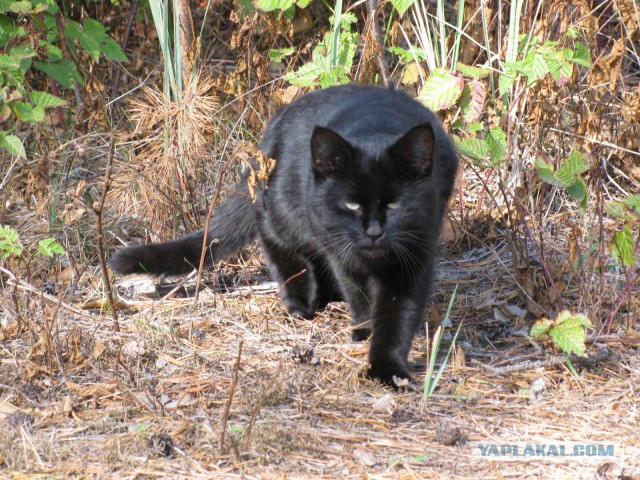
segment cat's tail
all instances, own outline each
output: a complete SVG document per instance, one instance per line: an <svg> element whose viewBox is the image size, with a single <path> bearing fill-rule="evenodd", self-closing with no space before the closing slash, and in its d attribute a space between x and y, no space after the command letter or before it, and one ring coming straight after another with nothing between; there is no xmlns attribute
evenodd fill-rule
<svg viewBox="0 0 640 480"><path fill-rule="evenodd" d="M119 250L110 262L111 269L119 274L145 273L151 275L176 275L188 273L199 266L205 231L203 229L175 240L161 243L133 246ZM209 266L239 252L256 238L257 230L255 206L248 194L237 193L227 200L213 217L209 225L206 243L205 266Z"/></svg>

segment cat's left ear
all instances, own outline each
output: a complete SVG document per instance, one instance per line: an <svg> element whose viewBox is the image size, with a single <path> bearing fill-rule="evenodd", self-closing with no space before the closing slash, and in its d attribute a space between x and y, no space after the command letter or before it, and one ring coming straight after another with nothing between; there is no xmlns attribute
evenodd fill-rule
<svg viewBox="0 0 640 480"><path fill-rule="evenodd" d="M435 142L434 132L430 124L425 124L414 127L393 145L389 150L390 155L395 158L402 158L420 174L427 176L431 174Z"/></svg>
<svg viewBox="0 0 640 480"><path fill-rule="evenodd" d="M318 126L314 130L311 139L312 163L313 173L320 175L325 175L335 173L342 170L350 164L353 156L353 152L350 144L334 131L323 127Z"/></svg>

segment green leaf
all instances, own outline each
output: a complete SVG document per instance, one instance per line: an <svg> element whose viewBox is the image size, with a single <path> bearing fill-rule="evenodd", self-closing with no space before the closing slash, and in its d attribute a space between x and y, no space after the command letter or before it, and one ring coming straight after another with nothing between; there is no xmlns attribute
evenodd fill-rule
<svg viewBox="0 0 640 480"><path fill-rule="evenodd" d="M476 79L481 79L486 77L490 74L491 70L489 69L473 66L466 65L461 63L457 63L456 67L459 72L468 77Z"/></svg>
<svg viewBox="0 0 640 480"><path fill-rule="evenodd" d="M489 155L489 150L486 142L477 138L467 138L459 140L457 137L454 137L454 142L459 152L463 155L479 162L485 162Z"/></svg>
<svg viewBox="0 0 640 480"><path fill-rule="evenodd" d="M284 77L286 81L293 84L303 86L313 86L317 84L318 78L324 70L324 68L315 64L310 62L302 66L296 71L287 73Z"/></svg>
<svg viewBox="0 0 640 480"><path fill-rule="evenodd" d="M640 195L631 195L624 200L624 204L636 210L639 215L640 213Z"/></svg>
<svg viewBox="0 0 640 480"><path fill-rule="evenodd" d="M433 111L438 111L449 108L457 101L461 94L464 87L464 82L462 78L455 75L447 69L443 68L436 68L427 79L418 97L421 102Z"/></svg>
<svg viewBox="0 0 640 480"><path fill-rule="evenodd" d="M32 102L35 106L39 106L45 109L50 108L66 105L66 101L53 95L46 92L38 91L34 91L30 93L30 97Z"/></svg>
<svg viewBox="0 0 640 480"><path fill-rule="evenodd" d="M23 145L21 139L14 135L8 135L0 137L0 147L3 148L11 154L15 156L26 157L26 153Z"/></svg>
<svg viewBox="0 0 640 480"><path fill-rule="evenodd" d="M286 10L295 4L295 0L257 0L255 3L256 7L264 11L269 12L275 10Z"/></svg>
<svg viewBox="0 0 640 480"><path fill-rule="evenodd" d="M631 228L627 223L622 230L616 233L612 251L613 256L626 267L629 268L633 267L635 262L634 242L633 233Z"/></svg>
<svg viewBox="0 0 640 480"><path fill-rule="evenodd" d="M586 208L588 193L586 182L580 177L577 177L572 185L568 187L567 192L574 200L578 201L582 209Z"/></svg>
<svg viewBox="0 0 640 480"><path fill-rule="evenodd" d="M537 339L543 335L548 333L554 324L554 322L546 318L542 318L544 319L537 320L531 328L530 335L533 339Z"/></svg>
<svg viewBox="0 0 640 480"><path fill-rule="evenodd" d="M401 17L402 17L405 12L412 6L415 1L416 0L391 0L392 5L395 7Z"/></svg>
<svg viewBox="0 0 640 480"><path fill-rule="evenodd" d="M105 40L101 46L101 50L107 59L114 61L127 62L128 60L127 56L122 50L119 44L113 39L109 38L110 39Z"/></svg>
<svg viewBox="0 0 640 480"><path fill-rule="evenodd" d="M269 55L269 60L272 62L280 62L286 57L293 54L295 51L295 47L290 47L286 48L282 48L274 49L270 50Z"/></svg>
<svg viewBox="0 0 640 480"><path fill-rule="evenodd" d="M503 163L506 159L506 148L507 146L506 135L500 127L493 127L490 131L486 139L487 147L488 145L490 161L493 166L497 166Z"/></svg>
<svg viewBox="0 0 640 480"><path fill-rule="evenodd" d="M629 218L629 213L627 208L624 202L614 201L605 203L605 213L610 216L616 218L624 219Z"/></svg>
<svg viewBox="0 0 640 480"><path fill-rule="evenodd" d="M586 338L584 327L591 326L591 323L585 315L572 315L568 310L564 310L558 316L555 322L556 325L549 331L549 335L562 351L567 354L573 353L582 357L586 356L586 346L585 342Z"/></svg>
<svg viewBox="0 0 640 480"><path fill-rule="evenodd" d="M11 48L10 52L11 56L15 57L21 60L31 58L37 56L37 52L34 49L27 45L19 45Z"/></svg>
<svg viewBox="0 0 640 480"><path fill-rule="evenodd" d="M44 121L44 109L41 107L34 106L25 102L20 101L15 104L15 111L17 116L21 121L31 123L38 123Z"/></svg>
<svg viewBox="0 0 640 480"><path fill-rule="evenodd" d="M566 49L562 49L566 59L576 64L587 68L591 68L590 54L590 50L586 45L581 42L575 42L575 46L574 50Z"/></svg>
<svg viewBox="0 0 640 480"><path fill-rule="evenodd" d="M565 61L558 61L551 59L548 64L550 73L558 86L563 85L568 82L573 74L573 66L569 63Z"/></svg>
<svg viewBox="0 0 640 480"><path fill-rule="evenodd" d="M37 251L41 254L51 258L56 254L64 254L65 250L55 239L51 238L47 238L39 242L38 250Z"/></svg>
<svg viewBox="0 0 640 480"><path fill-rule="evenodd" d="M24 0L26 1L16 1L12 2L9 8L10 11L17 14L29 14L31 10L32 7L31 2Z"/></svg>
<svg viewBox="0 0 640 480"><path fill-rule="evenodd" d="M509 92L516 79L517 74L517 70L512 66L505 64L505 71L499 76L498 83L499 90L501 95L507 95Z"/></svg>
<svg viewBox="0 0 640 480"><path fill-rule="evenodd" d="M468 122L473 122L480 118L486 97L486 88L484 84L475 78L471 83L466 86L463 90L460 101L460 106L464 119Z"/></svg>
<svg viewBox="0 0 640 480"><path fill-rule="evenodd" d="M554 171L554 167L549 163L538 157L536 159L534 167L538 174L541 179L545 182L557 186L557 182L553 175Z"/></svg>
<svg viewBox="0 0 640 480"><path fill-rule="evenodd" d="M19 235L14 229L8 226L0 226L0 256L5 259L11 256L20 256L24 250L24 246L19 240Z"/></svg>
<svg viewBox="0 0 640 480"><path fill-rule="evenodd" d="M401 63L405 64L411 62L415 61L416 59L421 60L426 60L426 55L423 49L411 46L409 49L405 49L401 47L390 47L388 51L396 55L400 58Z"/></svg>
<svg viewBox="0 0 640 480"><path fill-rule="evenodd" d="M21 59L17 56L6 54L0 54L0 70L9 71L9 72L16 71L20 69L20 63Z"/></svg>
<svg viewBox="0 0 640 480"><path fill-rule="evenodd" d="M58 62L34 62L34 67L37 69L42 71L66 88L73 88L74 82L80 84L84 84L83 80L74 63L70 60L66 58L61 58Z"/></svg>
<svg viewBox="0 0 640 480"><path fill-rule="evenodd" d="M3 14L9 11L10 7L14 0L0 0L0 14Z"/></svg>

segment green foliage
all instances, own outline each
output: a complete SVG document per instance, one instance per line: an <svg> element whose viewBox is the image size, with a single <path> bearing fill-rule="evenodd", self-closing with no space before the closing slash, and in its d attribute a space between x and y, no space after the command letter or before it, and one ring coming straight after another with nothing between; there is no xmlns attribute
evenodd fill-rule
<svg viewBox="0 0 640 480"><path fill-rule="evenodd" d="M65 253L64 249L55 239L51 238L47 238L39 242L37 252L41 254L50 258L57 254L60 255Z"/></svg>
<svg viewBox="0 0 640 480"><path fill-rule="evenodd" d="M581 208L585 208L587 203L587 186L581 174L589 170L591 166L586 161L584 155L574 150L557 171L552 165L539 158L536 160L535 167L538 174L543 181L549 184L566 189L568 194L575 200L579 202Z"/></svg>
<svg viewBox="0 0 640 480"><path fill-rule="evenodd" d="M398 12L400 16L403 16L406 11L415 3L415 0L391 0L391 3Z"/></svg>
<svg viewBox="0 0 640 480"><path fill-rule="evenodd" d="M20 256L24 250L24 246L19 240L19 235L15 230L8 226L0 226L0 256L3 258L7 258L10 256Z"/></svg>
<svg viewBox="0 0 640 480"><path fill-rule="evenodd" d="M446 68L436 68L429 76L425 82L420 92L419 99L429 108L434 111L438 111L446 109L454 105L461 95L464 87L464 82L462 78L457 76Z"/></svg>
<svg viewBox="0 0 640 480"><path fill-rule="evenodd" d="M471 137L461 139L458 137L454 137L454 142L459 152L473 160L475 164L481 167L497 167L506 161L507 145L507 140L506 135L500 127L493 127L483 138ZM477 130L473 127L472 130Z"/></svg>
<svg viewBox="0 0 640 480"><path fill-rule="evenodd" d="M340 84L349 83L348 75L351 71L355 54L359 41L359 35L351 30L352 26L357 20L353 14L342 14L340 18L340 27L325 34L324 38L314 49L312 53L312 60L293 72L288 73L284 78L290 83L302 86L317 86L326 87Z"/></svg>
<svg viewBox="0 0 640 480"><path fill-rule="evenodd" d="M547 333L554 343L567 355L572 353L582 357L586 356L586 338L585 327L592 327L590 320L586 316L579 314L573 314L567 310L563 310L557 317L555 321L545 318L537 321L532 327L530 335L534 341Z"/></svg>
<svg viewBox="0 0 640 480"><path fill-rule="evenodd" d="M0 146L12 155L25 155L25 150L18 136L14 134L19 128L19 123L36 124L44 122L46 109L67 105L65 101L47 92L39 91L32 87L32 78L40 71L64 87L69 88L83 84L83 79L77 65L80 52L87 54L95 62L102 56L113 61L126 61L126 57L116 42L108 36L103 25L92 19L86 19L82 24L64 18L54 0L40 0L18 1L0 0L0 48L3 52L0 56L0 123L5 125L6 130L0 132ZM25 29L24 17L29 17L30 30ZM70 52L72 59L63 56L63 47ZM59 25L67 25L61 33Z"/></svg>
<svg viewBox="0 0 640 480"><path fill-rule="evenodd" d="M268 12L276 10L289 11L292 7L297 6L300 8L306 8L310 2L310 0L257 0L255 3L256 7L263 11Z"/></svg>
<svg viewBox="0 0 640 480"><path fill-rule="evenodd" d="M0 225L0 257L7 259L10 256L20 257L23 254L25 247L20 241L18 232L9 226L4 226ZM53 238L48 238L38 242L37 253L38 253L51 258L55 255L64 254L65 252L64 248Z"/></svg>
<svg viewBox="0 0 640 480"><path fill-rule="evenodd" d="M546 75L550 73L558 87L567 83L573 74L573 64L587 68L591 67L590 53L588 49L583 43L576 41L573 48L559 48L559 42L547 41L540 45L535 37L528 35L520 35L518 45L518 52L521 56L521 60L505 62L503 72L499 79L499 89L502 95L506 95L520 74L526 78L526 86L531 87Z"/></svg>
<svg viewBox="0 0 640 480"><path fill-rule="evenodd" d="M612 248L612 253L616 260L626 267L629 268L633 267L636 263L640 263L635 254L635 244L633 232L630 225L625 225L621 231L616 232Z"/></svg>

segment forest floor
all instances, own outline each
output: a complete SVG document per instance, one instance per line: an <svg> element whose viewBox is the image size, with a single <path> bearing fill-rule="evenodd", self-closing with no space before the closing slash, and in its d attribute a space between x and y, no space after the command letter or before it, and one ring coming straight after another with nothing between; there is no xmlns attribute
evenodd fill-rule
<svg viewBox="0 0 640 480"><path fill-rule="evenodd" d="M345 304L332 304L312 322L288 316L257 254L207 275L195 304L193 279L164 299L157 297L175 289L141 277L119 279L117 288L122 302L118 333L109 314L78 308L91 306L89 285L72 306L46 294L33 296L31 312L48 320L52 334L34 339L25 320L4 325L0 377L4 394L0 406L0 478L484 478L640 478L640 381L639 332L630 330L624 335L602 335L590 344L588 361L577 365L578 377L571 373L563 357L530 342L528 335L529 315L507 269L509 252L499 235L490 248L478 247L459 252L444 246L430 314L431 326L442 318L454 289L458 285L451 314L454 326L464 322L458 341L434 396L421 401L427 351L425 336L416 339L412 353L416 385L400 393L364 378L368 344L351 342L349 316Z"/></svg>

